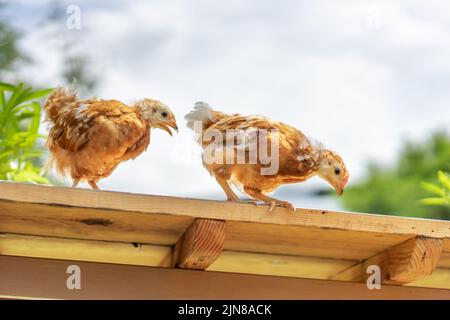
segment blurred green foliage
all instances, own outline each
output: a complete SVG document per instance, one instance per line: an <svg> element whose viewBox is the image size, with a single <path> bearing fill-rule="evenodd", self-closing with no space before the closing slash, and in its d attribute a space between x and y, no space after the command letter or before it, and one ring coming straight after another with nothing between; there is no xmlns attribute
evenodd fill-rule
<svg viewBox="0 0 450 320"><path fill-rule="evenodd" d="M5 83L0 83L0 180L9 180L21 182L48 183L48 179L41 175L41 164L39 160L43 153L43 148L37 144L39 138L46 137L39 134L39 129L41 114L41 108L37 100L46 96L53 89L35 90L33 91L31 87L25 87L23 83L18 84L17 86Z"/></svg>
<svg viewBox="0 0 450 320"><path fill-rule="evenodd" d="M439 183L422 182L422 188L428 191L429 193L435 195L431 197L421 199L420 203L426 205L441 206L450 207L450 178L448 174L442 171L438 171L437 178L438 176Z"/></svg>
<svg viewBox="0 0 450 320"><path fill-rule="evenodd" d="M450 172L450 137L446 131L439 131L432 135L428 140L421 143L408 142L403 148L395 165L389 168L385 168L373 163L368 166L367 177L358 184L349 186L342 198L344 206L353 211L407 216L450 220L450 208L445 206L426 206L420 203L420 199L429 197L429 190L423 189L423 180L433 184L439 183L435 173L440 170Z"/></svg>
<svg viewBox="0 0 450 320"><path fill-rule="evenodd" d="M92 60L89 55L79 48L77 45L80 41L82 34L76 30L68 30L66 26L67 12L66 14L67 5L54 1L46 4L48 14L41 23L35 26L37 29L46 26L46 32L45 37L51 44L53 50L58 51L62 53L62 63L58 66L59 72L57 83L60 85L68 86L72 85L76 82L78 92L82 95L89 95L93 93L98 84L98 77L94 70ZM18 44L22 37L27 35L23 30L19 31L11 22L8 16L3 13L8 4L0 1L0 71L11 71L7 81L14 82L24 79L17 76L16 71L20 69L25 63L36 64L37 62L32 59L32 54L28 52L24 52ZM24 82L36 84L36 80L32 78L26 78ZM5 81L5 77L1 77L0 81Z"/></svg>
<svg viewBox="0 0 450 320"><path fill-rule="evenodd" d="M23 53L19 51L17 44L20 34L18 32L3 21L0 21L0 70L11 70L17 62L27 60L27 59Z"/></svg>
<svg viewBox="0 0 450 320"><path fill-rule="evenodd" d="M22 80L20 70L27 63L34 64L39 63L32 59L32 53L23 51L18 44L24 34L24 30L18 31L19 26L14 25L4 10L8 4L0 0L0 154L0 180L10 180L26 182L47 183L58 184L62 183L52 176L46 177L41 175L44 159L43 136L39 134L39 124L41 116L41 109L38 100L48 94L49 90L33 91L22 84L14 85L1 82L6 81L17 83L18 79ZM59 80L54 83L69 85L76 81L79 93L90 94L94 89L97 83L97 78L92 74L89 57L76 50L77 37L78 32L72 32L66 29L66 6L51 1L48 5L48 9L54 13L52 17L45 18L36 28L51 26L45 37L55 49L63 53L63 62L58 66L60 71ZM30 83L37 87L44 86L31 76L26 77L25 82Z"/></svg>
<svg viewBox="0 0 450 320"><path fill-rule="evenodd" d="M62 58L60 78L63 85L68 86L76 84L77 91L81 96L93 94L98 84L99 79L95 70L95 66L90 56L86 51L81 49L77 44L82 41L82 34L88 32L85 28L81 34L78 30L69 30L66 28L67 12L67 4L55 1L47 4L48 13L44 23L51 26L48 32L47 37L59 45L54 49L64 53Z"/></svg>

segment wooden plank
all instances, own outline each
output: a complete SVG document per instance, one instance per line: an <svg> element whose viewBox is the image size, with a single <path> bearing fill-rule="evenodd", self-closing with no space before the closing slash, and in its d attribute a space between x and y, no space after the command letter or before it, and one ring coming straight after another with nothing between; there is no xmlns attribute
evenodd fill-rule
<svg viewBox="0 0 450 320"><path fill-rule="evenodd" d="M163 245L174 245L193 220L190 216L173 216L161 214L146 214L135 212L91 208L87 207L69 207L5 201L0 201L0 232L80 239L101 240L135 243L143 243Z"/></svg>
<svg viewBox="0 0 450 320"><path fill-rule="evenodd" d="M433 274L426 277L422 279L406 284L406 286L415 287L425 287L432 288L449 289L450 291L450 269L439 268L434 271Z"/></svg>
<svg viewBox="0 0 450 320"><path fill-rule="evenodd" d="M387 234L420 235L439 238L450 237L450 221L445 221L419 219L391 216L374 215L306 209L298 209L295 213L284 208L277 208L269 215L267 206L257 206L250 204L241 204L229 202L187 199L172 197L155 196L72 188L66 188L4 182L0 182L0 199L4 200L45 204L57 206L61 209L68 206L133 212L150 213L222 220L267 223L283 225L315 227L351 231L376 232Z"/></svg>
<svg viewBox="0 0 450 320"><path fill-rule="evenodd" d="M241 273L279 276L318 279L326 279L333 274L355 263L354 261L347 260L329 259L295 256L266 254L250 253L228 251L224 251L220 256L207 270L212 271L230 272Z"/></svg>
<svg viewBox="0 0 450 320"><path fill-rule="evenodd" d="M441 257L438 264L438 267L443 268L445 268L450 269L450 252L442 252L441 255Z"/></svg>
<svg viewBox="0 0 450 320"><path fill-rule="evenodd" d="M0 232L80 239L143 243L162 245L174 245L194 219L187 216L156 214L102 209L70 207L5 201L0 201ZM225 243L225 248L232 251L243 251L323 257L339 259L350 259L361 260L377 253L386 248L405 241L412 236L405 235L360 232L300 226L291 226L275 224L227 221L227 239Z"/></svg>
<svg viewBox="0 0 450 320"><path fill-rule="evenodd" d="M424 237L416 237L394 247L390 248L351 267L343 271L332 277L333 280L354 281L365 281L368 275L366 272L368 266L373 265L380 267L381 273L381 279L383 283L396 284L406 284L426 277L432 274L438 264L443 246L443 240Z"/></svg>
<svg viewBox="0 0 450 320"><path fill-rule="evenodd" d="M225 238L225 221L206 219L196 219L188 228L175 246L173 262L174 266L181 268L204 270L210 266L219 256L223 250L223 245Z"/></svg>
<svg viewBox="0 0 450 320"><path fill-rule="evenodd" d="M0 297L7 298L19 297L61 299L450 299L450 291L446 290L389 286L383 286L381 290L368 290L364 284L344 282L237 274L176 269L77 262L81 272L81 290L67 290L66 285L67 276L66 268L75 263L71 261L39 259L31 258L0 256Z"/></svg>
<svg viewBox="0 0 450 320"><path fill-rule="evenodd" d="M57 259L111 263L148 266L167 267L171 267L172 252L172 248L168 246L144 245L125 243L98 241L91 241L56 238L36 236L30 236L14 234L0 234L0 255Z"/></svg>
<svg viewBox="0 0 450 320"><path fill-rule="evenodd" d="M387 264L386 281L390 281L395 283L404 284L412 282L426 277L432 274L438 264L442 250L443 243L441 239L436 239L424 237L417 237L386 251L388 253L382 261ZM369 258L369 263L371 262Z"/></svg>
<svg viewBox="0 0 450 320"><path fill-rule="evenodd" d="M301 209L294 213L280 209L269 215L266 208L245 204L140 195L112 192L65 188L49 187L0 182L0 195L0 203L0 232L18 233L72 238L169 245L174 245L194 218L216 218L227 220L227 239L225 243L225 249L233 251L245 251L266 253L311 256L339 259L361 260L407 240L418 234L431 234L437 237L450 235L450 226L448 222L406 218Z"/></svg>
<svg viewBox="0 0 450 320"><path fill-rule="evenodd" d="M225 243L225 250L236 251L266 253L318 257L335 259L358 260L362 260L374 255L388 248L401 243L412 237L408 235L384 234L383 233L348 231L324 228L296 226L291 226L268 224L227 221L227 237Z"/></svg>
<svg viewBox="0 0 450 320"><path fill-rule="evenodd" d="M131 194L0 182L0 232L67 238L171 246L175 245L189 225L197 218L213 218L227 221L227 237L223 247L227 250L238 252L251 252L272 255L282 255L305 256L341 260L363 260L421 234L444 238L443 252L439 267L448 267L447 251L450 253L450 222L440 221L302 209L294 213L278 208L272 214L267 213L267 208L244 204Z"/></svg>

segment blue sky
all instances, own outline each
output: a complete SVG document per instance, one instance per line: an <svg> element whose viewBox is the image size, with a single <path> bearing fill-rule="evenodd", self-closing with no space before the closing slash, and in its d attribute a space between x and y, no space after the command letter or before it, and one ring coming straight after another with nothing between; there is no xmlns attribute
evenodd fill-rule
<svg viewBox="0 0 450 320"><path fill-rule="evenodd" d="M63 5L75 4L80 6L82 21L81 30L67 30L64 25L45 26L40 23L46 11L45 1L10 1L7 14L17 26L25 31L22 46L34 58L35 64L22 67L21 74L54 86L59 84L58 74L61 55L48 35L49 28L74 39L76 48L92 57L94 70L101 75L96 96L130 102L143 97L157 98L169 105L176 114L182 129L177 137L171 138L163 132L154 132L148 152L137 159L121 165L112 176L99 183L103 189L147 193L224 199L220 188L203 168L191 133L184 125L183 116L192 108L195 101L202 100L221 110L246 114L261 114L293 125L339 153L347 163L353 182L362 178L367 160L375 160L388 165L395 158L404 139L423 139L436 129L450 126L450 1L294 1L208 1L204 0L174 1L61 1ZM328 187L317 179L305 183L283 187L277 195L286 195L299 206L317 206L335 208L336 202L317 203L307 200L306 190Z"/></svg>

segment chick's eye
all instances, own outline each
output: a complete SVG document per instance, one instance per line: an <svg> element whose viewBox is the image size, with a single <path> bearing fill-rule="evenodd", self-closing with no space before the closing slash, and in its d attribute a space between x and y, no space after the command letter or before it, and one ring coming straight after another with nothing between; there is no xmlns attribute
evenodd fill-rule
<svg viewBox="0 0 450 320"><path fill-rule="evenodd" d="M334 171L336 175L339 175L341 172L342 171L338 168L334 168L336 169Z"/></svg>
<svg viewBox="0 0 450 320"><path fill-rule="evenodd" d="M164 111L161 113L162 117L166 118L168 116L168 112Z"/></svg>

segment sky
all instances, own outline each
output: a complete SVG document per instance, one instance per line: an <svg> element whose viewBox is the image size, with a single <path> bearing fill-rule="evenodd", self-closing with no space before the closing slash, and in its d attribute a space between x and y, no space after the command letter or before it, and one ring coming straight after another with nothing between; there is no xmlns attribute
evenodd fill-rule
<svg viewBox="0 0 450 320"><path fill-rule="evenodd" d="M75 42L74 47L91 57L93 71L99 75L99 85L95 92L98 97L131 103L143 97L159 99L173 109L181 128L179 135L172 138L162 131L153 131L151 144L147 152L135 160L121 164L113 174L99 183L101 189L154 194L215 199L225 199L221 189L201 164L200 149L194 143L193 133L185 127L183 116L190 111L196 101L204 101L222 111L249 115L259 114L294 126L342 156L351 175L350 184L363 178L368 160L388 165L395 160L403 142L409 139L423 140L438 128L449 128L450 121L450 1L371 1L367 0L319 1L276 1L254 0L208 1L204 0L146 1L57 1L63 6L78 5L81 15L81 28L68 30L64 21L50 27L42 23L51 1L7 1L7 18L23 31L21 46L35 62L20 68L21 75L52 86L61 85L59 75L63 52L56 50L54 40L48 36L50 30L57 30L59 37L67 37ZM311 190L329 188L316 177L304 183L282 187L275 195L293 202L300 207L340 208L334 199L312 199L308 194Z"/></svg>

